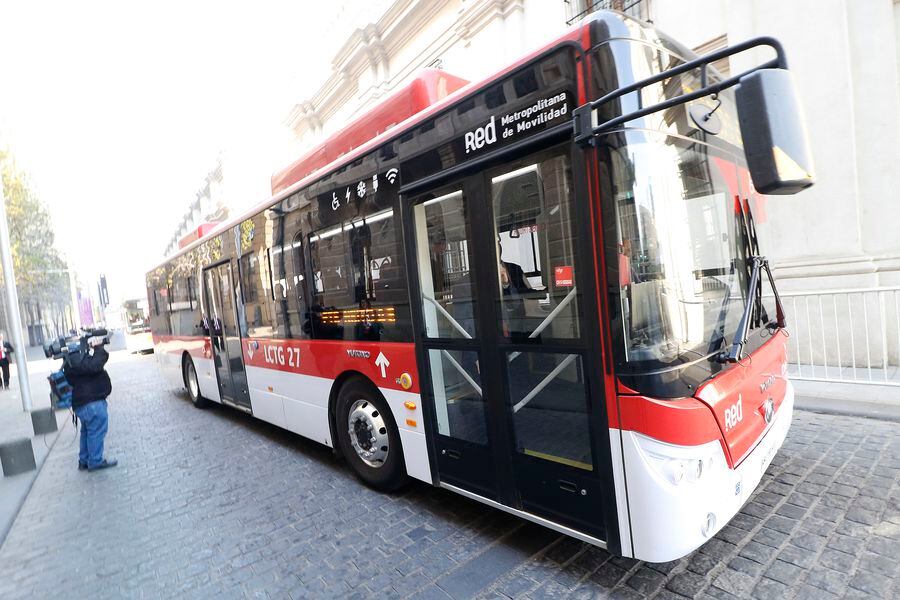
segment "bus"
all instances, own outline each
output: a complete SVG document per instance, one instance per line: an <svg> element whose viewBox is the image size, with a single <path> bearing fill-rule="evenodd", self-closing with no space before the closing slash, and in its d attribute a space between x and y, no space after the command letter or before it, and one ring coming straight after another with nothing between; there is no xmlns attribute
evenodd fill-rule
<svg viewBox="0 0 900 600"><path fill-rule="evenodd" d="M761 244L769 239L766 205L774 195L796 193L814 183L805 131L784 52L772 38L759 38L700 57L654 28L618 13L598 11L557 38L482 82L473 83L430 69L272 177L272 197L174 254L146 275L150 322L159 368L200 407L219 402L334 449L364 483L381 490L396 490L411 478L436 485L622 555L653 562L673 561L704 544L732 518L751 495L785 438L792 419L793 389L786 376L786 320ZM710 63L743 52L768 53L775 57L732 78L720 75Z"/></svg>

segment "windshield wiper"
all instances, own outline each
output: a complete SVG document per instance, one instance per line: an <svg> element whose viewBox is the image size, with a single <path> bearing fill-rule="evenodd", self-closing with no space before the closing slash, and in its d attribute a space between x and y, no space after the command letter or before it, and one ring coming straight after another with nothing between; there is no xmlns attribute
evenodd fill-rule
<svg viewBox="0 0 900 600"><path fill-rule="evenodd" d="M746 304L729 352L721 357L729 362L736 362L742 359L744 346L746 345L749 332L751 319L755 307L761 315L762 308L762 298L760 282L760 270L765 269L776 303L776 324L778 328L785 328L784 311L771 272L767 258L763 256L751 256L752 268Z"/></svg>

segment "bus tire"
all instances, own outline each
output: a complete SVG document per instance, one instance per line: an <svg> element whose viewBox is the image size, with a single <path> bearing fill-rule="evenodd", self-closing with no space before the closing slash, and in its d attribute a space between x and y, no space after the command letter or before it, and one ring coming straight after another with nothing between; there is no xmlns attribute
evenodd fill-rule
<svg viewBox="0 0 900 600"><path fill-rule="evenodd" d="M393 491L402 486L407 479L399 433L394 418L384 397L371 383L354 377L347 381L340 389L335 406L335 425L340 451L360 480L370 487L382 491Z"/></svg>
<svg viewBox="0 0 900 600"><path fill-rule="evenodd" d="M200 391L199 382L196 370L192 360L189 356L185 356L183 363L183 377L185 385L187 389L193 405L198 408L203 409L209 405L209 401L201 395Z"/></svg>

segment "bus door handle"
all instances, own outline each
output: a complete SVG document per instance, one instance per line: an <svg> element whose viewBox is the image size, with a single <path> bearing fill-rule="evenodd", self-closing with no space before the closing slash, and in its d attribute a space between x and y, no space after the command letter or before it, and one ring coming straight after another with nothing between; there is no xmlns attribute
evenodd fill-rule
<svg viewBox="0 0 900 600"><path fill-rule="evenodd" d="M445 455L450 458L456 459L460 459L461 457L461 452L451 449L443 449L441 454Z"/></svg>
<svg viewBox="0 0 900 600"><path fill-rule="evenodd" d="M560 489L572 493L578 493L578 486L574 483L568 481L562 480L558 481Z"/></svg>

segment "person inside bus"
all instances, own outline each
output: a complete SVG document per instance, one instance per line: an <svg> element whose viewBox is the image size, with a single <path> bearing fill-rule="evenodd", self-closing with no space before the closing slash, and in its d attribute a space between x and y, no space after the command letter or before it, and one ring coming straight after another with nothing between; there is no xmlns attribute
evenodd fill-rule
<svg viewBox="0 0 900 600"><path fill-rule="evenodd" d="M101 338L89 338L90 350L72 355L65 362L63 369L67 380L72 387L72 407L81 425L80 448L78 466L79 470L95 471L116 466L118 460L104 458L103 454L105 438L108 430L108 414L107 399L112 390L111 381L104 367L110 356L103 345Z"/></svg>
<svg viewBox="0 0 900 600"><path fill-rule="evenodd" d="M10 354L14 352L13 346L5 340L5 336L3 332L0 332L0 369L2 369L2 387L5 391L9 389L10 373L9 369L10 361Z"/></svg>
<svg viewBox="0 0 900 600"><path fill-rule="evenodd" d="M498 259L498 270L500 286L500 290L503 296L502 301L504 312L504 334L512 338L528 337L529 332L526 322L527 318L525 300L527 293L534 290L527 278L522 267L516 263L503 261L503 248L499 235L497 239Z"/></svg>

